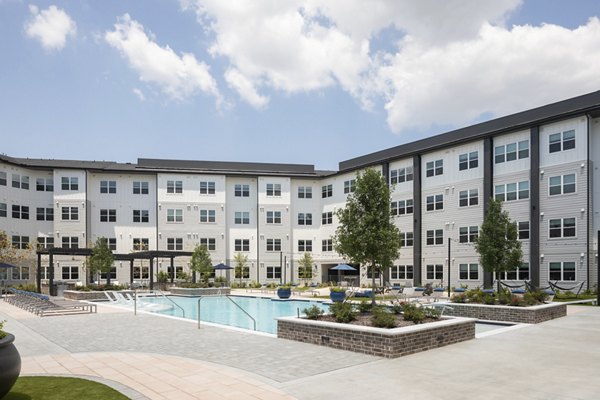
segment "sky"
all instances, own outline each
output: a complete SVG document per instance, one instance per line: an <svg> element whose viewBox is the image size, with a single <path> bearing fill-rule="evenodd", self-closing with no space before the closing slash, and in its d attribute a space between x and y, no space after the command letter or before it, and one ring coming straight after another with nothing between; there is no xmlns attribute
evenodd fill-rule
<svg viewBox="0 0 600 400"><path fill-rule="evenodd" d="M168 0L38 1L0 0L0 153L15 157L136 162L137 158L152 158L310 164L321 170L337 170L339 162L409 142L600 89L600 0L230 0Z"/></svg>

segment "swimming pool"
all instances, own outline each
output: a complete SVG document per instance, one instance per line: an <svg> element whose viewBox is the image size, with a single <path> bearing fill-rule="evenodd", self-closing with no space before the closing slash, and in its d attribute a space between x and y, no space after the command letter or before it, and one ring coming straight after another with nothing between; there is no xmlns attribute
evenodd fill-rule
<svg viewBox="0 0 600 400"><path fill-rule="evenodd" d="M282 300L268 298L237 296L218 296L212 297L204 296L200 303L201 321L232 326L245 329L254 330L254 324L252 319L232 303L232 300L256 320L256 330L267 333L276 334L277 330L276 318L287 316L303 315L303 309L316 305L328 313L329 305L320 301ZM171 300L181 307L185 312L185 319L198 320L198 297L187 297L169 296L169 300L163 297L146 297L141 300L145 303L149 303L169 305ZM182 311L177 307L154 312L159 314L182 317Z"/></svg>

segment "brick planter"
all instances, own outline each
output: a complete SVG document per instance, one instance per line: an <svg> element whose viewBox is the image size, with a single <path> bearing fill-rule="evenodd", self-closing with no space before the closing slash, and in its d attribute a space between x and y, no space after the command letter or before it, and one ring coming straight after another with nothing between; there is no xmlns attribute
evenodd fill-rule
<svg viewBox="0 0 600 400"><path fill-rule="evenodd" d="M447 303L448 307L445 308L444 315L473 318L481 320L485 320L509 322L534 324L565 316L567 311L567 305L564 303L553 303L527 307L521 307L493 305L454 303Z"/></svg>
<svg viewBox="0 0 600 400"><path fill-rule="evenodd" d="M391 329L378 328L292 317L278 318L278 338L287 339L362 353L389 358L395 358L448 345L475 338L475 320L467 318L444 318L437 322L416 325Z"/></svg>
<svg viewBox="0 0 600 400"><path fill-rule="evenodd" d="M64 290L64 298L72 300L88 300L86 301L95 300L107 300L107 299L103 291L86 291Z"/></svg>
<svg viewBox="0 0 600 400"><path fill-rule="evenodd" d="M220 294L224 295L228 295L231 293L231 289L229 287L225 288L182 288L172 287L170 290L171 294L179 296L199 296L216 295Z"/></svg>

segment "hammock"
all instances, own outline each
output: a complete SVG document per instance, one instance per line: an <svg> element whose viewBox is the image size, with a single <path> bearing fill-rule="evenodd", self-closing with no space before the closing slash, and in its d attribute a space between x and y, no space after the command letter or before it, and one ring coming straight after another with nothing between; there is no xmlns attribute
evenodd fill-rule
<svg viewBox="0 0 600 400"><path fill-rule="evenodd" d="M580 284L576 284L573 286L569 288L563 287L557 285L558 280L554 283L553 284L550 280L549 282L549 286L552 290L556 291L556 289L563 291L574 291L574 289L577 289L576 295L576 299L577 298L581 291L585 282L582 281Z"/></svg>

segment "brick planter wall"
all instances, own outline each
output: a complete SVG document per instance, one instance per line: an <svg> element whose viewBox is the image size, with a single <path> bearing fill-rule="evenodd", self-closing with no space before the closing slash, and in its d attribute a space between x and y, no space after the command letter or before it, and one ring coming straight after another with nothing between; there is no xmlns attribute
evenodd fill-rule
<svg viewBox="0 0 600 400"><path fill-rule="evenodd" d="M171 294L181 296L202 296L222 294L223 295L228 295L232 292L230 288L178 288L172 287L170 290Z"/></svg>
<svg viewBox="0 0 600 400"><path fill-rule="evenodd" d="M287 339L389 358L395 358L475 338L475 320L466 318L445 318L437 322L391 329L376 328L331 322L319 321L293 317L278 318L278 338Z"/></svg>
<svg viewBox="0 0 600 400"><path fill-rule="evenodd" d="M64 299L77 300L107 300L106 296L105 296L104 292L100 291L80 291L64 290Z"/></svg>
<svg viewBox="0 0 600 400"><path fill-rule="evenodd" d="M473 318L481 320L487 320L534 324L565 316L567 311L567 305L564 303L554 303L528 307L521 307L475 304L451 303L447 303L448 307L445 308L444 315Z"/></svg>

